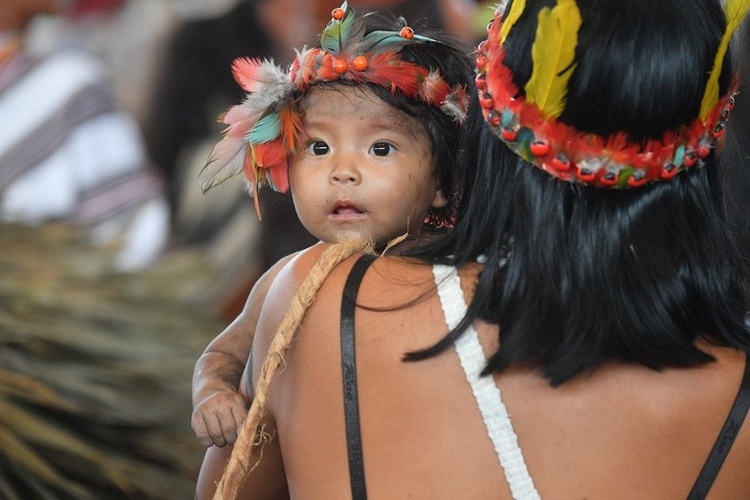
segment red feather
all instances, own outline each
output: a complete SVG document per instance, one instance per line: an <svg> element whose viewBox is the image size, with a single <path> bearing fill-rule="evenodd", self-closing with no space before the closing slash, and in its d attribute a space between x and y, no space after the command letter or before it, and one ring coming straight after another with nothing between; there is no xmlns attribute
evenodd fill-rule
<svg viewBox="0 0 750 500"><path fill-rule="evenodd" d="M417 65L403 61L399 58L398 54L390 52L384 52L373 56L369 62L367 70L370 82L386 87L391 87L392 91L398 90L407 96L412 97L417 96L422 83L427 75L427 70Z"/></svg>
<svg viewBox="0 0 750 500"><path fill-rule="evenodd" d="M450 86L445 82L437 71L431 71L425 78L420 91L420 97L429 104L440 104L445 102L447 96L451 90Z"/></svg>
<svg viewBox="0 0 750 500"><path fill-rule="evenodd" d="M287 192L289 188L288 171L288 163L286 159L283 161L265 168L270 179L270 181L274 189L278 192L283 193Z"/></svg>
<svg viewBox="0 0 750 500"><path fill-rule="evenodd" d="M296 149L297 143L302 130L302 120L300 114L291 106L285 106L280 110L281 124L281 137L283 137L287 152L292 154Z"/></svg>
<svg viewBox="0 0 750 500"><path fill-rule="evenodd" d="M286 160L288 154L284 147L284 141L282 136L280 136L276 139L269 142L256 144L252 146L252 154L255 164L260 167L267 167Z"/></svg>

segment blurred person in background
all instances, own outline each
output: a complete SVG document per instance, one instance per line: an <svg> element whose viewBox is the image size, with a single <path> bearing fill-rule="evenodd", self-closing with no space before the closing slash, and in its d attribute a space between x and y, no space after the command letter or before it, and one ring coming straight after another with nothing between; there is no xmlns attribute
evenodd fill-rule
<svg viewBox="0 0 750 500"><path fill-rule="evenodd" d="M169 37L160 70L156 73L144 128L147 147L150 155L165 174L173 217L174 240L177 247L196 248L205 253L215 275L214 283L205 292L207 304L229 320L239 312L247 292L260 274L280 258L315 242L297 220L291 200L285 196L274 193L262 199L263 220L260 224L242 182L229 182L204 196L198 187L197 177L222 127L216 118L231 105L242 98L242 91L235 83L231 73L231 62L238 57L275 57L279 39L286 34L275 28L274 20L279 9L286 10L287 16L295 16L298 35L305 36L311 3L298 0L226 0L223 8L206 9L201 13L183 8L183 19ZM280 65L289 62L277 57Z"/></svg>
<svg viewBox="0 0 750 500"><path fill-rule="evenodd" d="M162 177L152 168L143 145L141 133L135 120L119 106L112 92L111 82L103 64L87 52L71 45L35 52L27 42L33 37L34 21L45 15L61 15L64 8L75 9L77 2L57 2L53 0L5 0L0 3L0 219L5 222L35 225L50 221L61 221L83 228L87 242L113 249L112 265L115 270L130 271L146 268L156 262L167 246L170 232L169 206L164 195Z"/></svg>

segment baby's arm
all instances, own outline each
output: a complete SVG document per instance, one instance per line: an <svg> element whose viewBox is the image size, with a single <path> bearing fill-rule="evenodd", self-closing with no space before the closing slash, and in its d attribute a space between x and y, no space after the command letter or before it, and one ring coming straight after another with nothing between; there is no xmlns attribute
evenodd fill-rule
<svg viewBox="0 0 750 500"><path fill-rule="evenodd" d="M234 321L221 332L207 347L196 363L193 375L192 388L193 411L191 425L200 443L207 447L215 444L220 447L234 443L247 413L247 401L237 390L249 355L259 315L268 290L275 277L295 253L280 260L258 279L249 294L243 310Z"/></svg>

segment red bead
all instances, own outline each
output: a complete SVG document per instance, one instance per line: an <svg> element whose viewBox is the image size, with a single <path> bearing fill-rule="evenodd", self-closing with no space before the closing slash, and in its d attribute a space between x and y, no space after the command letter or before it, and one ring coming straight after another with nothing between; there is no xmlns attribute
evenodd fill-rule
<svg viewBox="0 0 750 500"><path fill-rule="evenodd" d="M333 19L338 20L338 21L342 20L345 14L345 13L344 9L340 8L337 8L333 9L331 14Z"/></svg>
<svg viewBox="0 0 750 500"><path fill-rule="evenodd" d="M496 127L500 125L502 120L501 116L498 112L493 109L493 110L489 111L488 115L487 116L487 121L491 126Z"/></svg>
<svg viewBox="0 0 750 500"><path fill-rule="evenodd" d="M546 142L538 141L531 144L529 148L531 153L535 156L540 157L546 156L550 152L550 147Z"/></svg>
<svg viewBox="0 0 750 500"><path fill-rule="evenodd" d="M487 41L485 40L481 42L480 42L478 46L477 47L477 53L481 55L486 55L486 49Z"/></svg>
<svg viewBox="0 0 750 500"><path fill-rule="evenodd" d="M713 138L717 139L723 135L725 127L723 123L719 122L715 127L711 134Z"/></svg>
<svg viewBox="0 0 750 500"><path fill-rule="evenodd" d="M710 147L706 145L700 145L696 151L699 157L701 158L705 158L709 155L710 151Z"/></svg>
<svg viewBox="0 0 750 500"><path fill-rule="evenodd" d="M333 69L337 74L341 74L345 73L348 69L348 65L345 59L343 58L338 58L334 60L333 65Z"/></svg>
<svg viewBox="0 0 750 500"><path fill-rule="evenodd" d="M670 165L663 167L661 173L661 178L667 180L673 178L679 171L679 170L675 165L671 164Z"/></svg>
<svg viewBox="0 0 750 500"><path fill-rule="evenodd" d="M413 38L414 34L414 33L413 29L407 26L406 26L401 29L399 34L402 38L411 39Z"/></svg>
<svg viewBox="0 0 750 500"><path fill-rule="evenodd" d="M505 128L501 130L501 133L502 139L507 142L513 142L516 140L517 136L517 132L511 129Z"/></svg>
<svg viewBox="0 0 750 500"><path fill-rule="evenodd" d="M684 158L683 163L686 167L690 167L694 165L697 161L697 157L696 153L691 151L691 152L686 153Z"/></svg>
<svg viewBox="0 0 750 500"><path fill-rule="evenodd" d="M550 161L550 164L555 170L563 172L570 170L571 166L570 161L564 158L557 156Z"/></svg>
<svg viewBox="0 0 750 500"><path fill-rule="evenodd" d="M487 63L487 57L483 55L478 55L476 58L476 68L480 71L484 69Z"/></svg>
<svg viewBox="0 0 750 500"><path fill-rule="evenodd" d="M590 182L594 180L596 176L596 172L591 171L587 170L579 170L576 172L576 176L583 182L587 182L586 183Z"/></svg>
<svg viewBox="0 0 750 500"><path fill-rule="evenodd" d="M368 61L366 57L362 55L355 57L352 62L354 68L358 71L364 71L368 66Z"/></svg>
<svg viewBox="0 0 750 500"><path fill-rule="evenodd" d="M475 78L475 85L477 89L481 91L486 90L487 86L486 77L484 74L478 74Z"/></svg>
<svg viewBox="0 0 750 500"><path fill-rule="evenodd" d="M607 187L615 185L618 181L619 175L614 172L608 171L604 170L603 175L599 179L600 184Z"/></svg>
<svg viewBox="0 0 750 500"><path fill-rule="evenodd" d="M627 183L629 187L638 187L644 184L645 184L647 179L645 175L644 176L639 178L634 175L632 175L628 178Z"/></svg>
<svg viewBox="0 0 750 500"><path fill-rule="evenodd" d="M484 93L480 98L480 104L482 108L487 109L492 109L494 105L494 101L489 93Z"/></svg>

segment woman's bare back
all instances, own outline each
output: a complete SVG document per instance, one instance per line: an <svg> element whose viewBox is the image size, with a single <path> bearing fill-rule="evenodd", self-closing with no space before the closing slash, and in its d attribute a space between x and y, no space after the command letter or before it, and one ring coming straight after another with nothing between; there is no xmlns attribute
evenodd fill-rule
<svg viewBox="0 0 750 500"><path fill-rule="evenodd" d="M554 389L532 368L516 367L494 378L506 405L532 478L542 498L686 498L718 435L736 395L745 365L745 356L732 350L704 347L717 357L717 362L700 368L657 371L626 363L612 363ZM447 330L430 267L398 259L379 259L366 274L358 303L355 326L359 401L367 492L370 498L511 498L510 491L472 392L453 348L419 363L401 361L404 353L426 347L440 339ZM348 498L350 494L342 389L339 316L343 286L354 259L350 259L333 270L308 312L282 367L271 385L268 410L278 437L265 446L264 459L277 460L279 448L292 498ZM255 376L272 334L294 290L317 255L317 249L300 257L280 275L280 282L269 292L269 311L262 315L254 355ZM712 498L736 498L750 492L750 433L744 425L712 490ZM497 327L479 323L476 327L486 354L496 349ZM462 270L462 284L467 300L480 267Z"/></svg>

